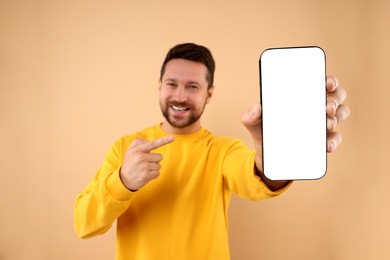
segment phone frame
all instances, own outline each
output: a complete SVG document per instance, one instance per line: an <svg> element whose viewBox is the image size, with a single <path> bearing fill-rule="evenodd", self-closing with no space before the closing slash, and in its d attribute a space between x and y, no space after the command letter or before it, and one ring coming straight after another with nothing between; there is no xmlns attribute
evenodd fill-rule
<svg viewBox="0 0 390 260"><path fill-rule="evenodd" d="M326 129L327 122L326 111L326 106L327 102L326 97L326 53L321 47L317 46L298 46L294 47L278 47L265 49L261 54L259 60L259 65L260 87L260 102L262 106L262 118L261 122L262 136L262 165L264 174L268 179L273 180L317 180L322 178L326 175L328 167L327 159L326 136L327 136ZM267 175L267 167L265 164L265 157L264 140L265 136L264 135L263 104L263 90L262 59L265 52L277 50L299 49L303 49L305 48L317 48L323 53L324 61L324 69L323 73L324 77L323 81L324 91L323 96L324 94L324 109L323 107L324 115L323 115L325 122L324 126L325 128L325 132L324 136L325 140L323 140L324 146L324 171L322 174L318 174L312 177L282 178L276 178L276 179L271 176Z"/></svg>

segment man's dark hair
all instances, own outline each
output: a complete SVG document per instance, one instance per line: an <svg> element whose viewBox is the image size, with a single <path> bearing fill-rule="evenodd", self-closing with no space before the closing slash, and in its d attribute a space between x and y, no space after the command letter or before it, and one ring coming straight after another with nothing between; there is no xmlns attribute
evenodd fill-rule
<svg viewBox="0 0 390 260"><path fill-rule="evenodd" d="M199 62L205 65L208 71L207 76L206 74L206 79L208 83L208 88L212 87L214 81L215 63L214 59L209 49L203 46L192 43L182 43L184 44L179 44L170 49L166 56L161 69L160 76L161 81L165 71L166 65L170 60L175 59L183 59L196 62Z"/></svg>

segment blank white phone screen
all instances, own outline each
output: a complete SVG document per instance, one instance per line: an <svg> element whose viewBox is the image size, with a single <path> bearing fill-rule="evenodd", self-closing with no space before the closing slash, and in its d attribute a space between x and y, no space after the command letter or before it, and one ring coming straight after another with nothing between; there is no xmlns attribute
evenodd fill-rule
<svg viewBox="0 0 390 260"><path fill-rule="evenodd" d="M325 175L327 166L326 143L326 64L324 51L318 47L296 47L292 48L277 48L264 50L260 58L260 81L262 112L263 149L263 170L266 177L272 180L302 180L319 179Z"/></svg>

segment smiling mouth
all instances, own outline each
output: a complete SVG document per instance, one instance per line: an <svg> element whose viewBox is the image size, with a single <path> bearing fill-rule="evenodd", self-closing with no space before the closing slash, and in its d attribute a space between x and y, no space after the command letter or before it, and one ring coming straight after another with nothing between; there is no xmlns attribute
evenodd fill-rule
<svg viewBox="0 0 390 260"><path fill-rule="evenodd" d="M183 111L187 111L190 109L186 107L181 107L173 106L172 104L171 108L175 111L181 111L179 112Z"/></svg>

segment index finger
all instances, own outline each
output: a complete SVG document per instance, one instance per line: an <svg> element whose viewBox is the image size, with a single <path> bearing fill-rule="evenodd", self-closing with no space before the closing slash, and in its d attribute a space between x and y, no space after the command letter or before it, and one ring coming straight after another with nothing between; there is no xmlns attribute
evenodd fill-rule
<svg viewBox="0 0 390 260"><path fill-rule="evenodd" d="M163 146L172 142L173 142L174 138L173 136L164 136L164 137L149 141L143 144L140 144L138 147L139 150L145 152L149 152L153 150Z"/></svg>

